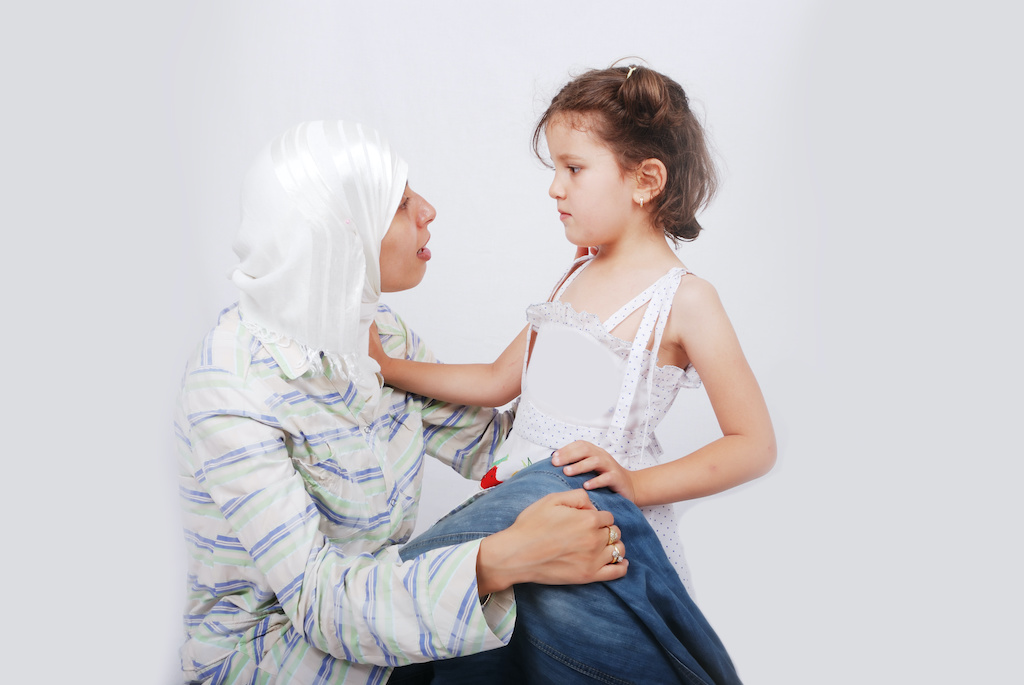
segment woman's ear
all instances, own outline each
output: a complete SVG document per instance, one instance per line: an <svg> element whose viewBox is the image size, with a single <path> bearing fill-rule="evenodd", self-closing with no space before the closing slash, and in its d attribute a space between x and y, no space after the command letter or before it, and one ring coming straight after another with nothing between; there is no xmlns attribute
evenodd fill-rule
<svg viewBox="0 0 1024 685"><path fill-rule="evenodd" d="M656 158L648 158L639 163L636 169L637 195L635 199L639 204L641 199L644 203L649 202L663 192L667 179L667 169L663 162Z"/></svg>

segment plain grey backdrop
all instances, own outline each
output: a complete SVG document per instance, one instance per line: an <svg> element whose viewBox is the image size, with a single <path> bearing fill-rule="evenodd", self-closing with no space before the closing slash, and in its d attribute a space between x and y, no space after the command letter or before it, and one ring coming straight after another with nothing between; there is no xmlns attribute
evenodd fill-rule
<svg viewBox="0 0 1024 685"><path fill-rule="evenodd" d="M490 361L523 326L525 306L544 297L572 255L546 190L551 176L528 150L533 124L556 89L575 73L633 55L680 81L703 117L722 170L722 191L704 216L705 234L679 251L687 267L716 284L766 396L779 437L779 465L761 481L687 506L681 524L700 604L728 647L746 683L757 684L1009 682L1021 672L1021 474L1021 216L1020 51L1012 17L999 3L736 1L436 3L108 2L8 9L0 37L3 79L4 357L7 364L3 580L7 633L1 675L8 682L176 683L184 573L171 426L172 401L186 356L234 295L228 281L241 177L251 157L271 138L300 119L351 118L383 130L410 164L412 185L437 207L428 277L417 291L386 298L446 361ZM700 390L682 396L658 433L669 454L684 454L718 435L706 397ZM423 518L436 517L466 492L465 484L431 468Z"/></svg>

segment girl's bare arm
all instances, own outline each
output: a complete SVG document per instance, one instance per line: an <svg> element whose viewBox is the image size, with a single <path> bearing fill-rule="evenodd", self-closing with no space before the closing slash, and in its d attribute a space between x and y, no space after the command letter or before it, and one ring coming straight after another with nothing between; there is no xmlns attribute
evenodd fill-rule
<svg viewBox="0 0 1024 685"><path fill-rule="evenodd" d="M523 361L529 330L527 325L494 362L489 364L440 364L391 358L384 353L375 331L371 329L370 344L370 354L380 365L385 381L394 387L443 401L476 406L493 407L501 406L516 398L521 393L521 377Z"/></svg>
<svg viewBox="0 0 1024 685"><path fill-rule="evenodd" d="M682 282L674 300L669 331L698 371L723 434L720 438L682 458L633 473L636 503L641 506L698 498L726 490L763 475L771 469L776 459L776 444L774 431L765 400L716 291L707 281L689 275Z"/></svg>

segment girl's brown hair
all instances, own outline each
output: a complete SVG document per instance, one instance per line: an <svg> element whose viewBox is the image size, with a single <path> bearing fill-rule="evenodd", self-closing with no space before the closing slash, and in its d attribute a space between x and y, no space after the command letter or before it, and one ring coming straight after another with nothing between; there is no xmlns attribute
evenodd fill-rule
<svg viewBox="0 0 1024 685"><path fill-rule="evenodd" d="M567 122L574 127L591 131L614 152L624 173L634 171L644 159L657 158L667 167L667 177L664 191L650 200L653 225L661 229L673 242L694 240L702 229L695 215L709 203L717 188L717 173L705 140L703 128L691 110L684 90L676 81L656 71L643 67L617 67L588 71L574 78L560 90L540 119L533 134L533 150L541 160L540 139L545 127L558 116L569 116Z"/></svg>

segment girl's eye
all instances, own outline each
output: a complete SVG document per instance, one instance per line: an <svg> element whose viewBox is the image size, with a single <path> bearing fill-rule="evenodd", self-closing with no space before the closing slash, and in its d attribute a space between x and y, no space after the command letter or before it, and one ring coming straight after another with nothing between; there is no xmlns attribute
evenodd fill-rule
<svg viewBox="0 0 1024 685"><path fill-rule="evenodd" d="M405 197L401 203L399 209L404 211L407 207L409 203L410 199L409 197Z"/></svg>
<svg viewBox="0 0 1024 685"><path fill-rule="evenodd" d="M582 167L569 165L568 167L567 167L571 174L575 174L579 172L581 168Z"/></svg>

